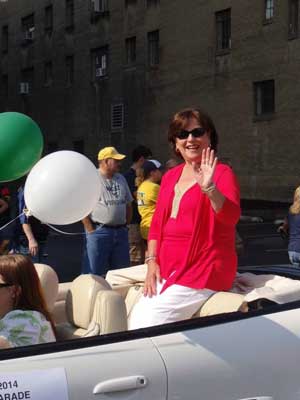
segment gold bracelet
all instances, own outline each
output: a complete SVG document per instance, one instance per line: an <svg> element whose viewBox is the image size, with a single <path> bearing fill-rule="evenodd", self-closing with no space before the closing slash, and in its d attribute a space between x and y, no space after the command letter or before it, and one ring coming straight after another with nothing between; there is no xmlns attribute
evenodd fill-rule
<svg viewBox="0 0 300 400"><path fill-rule="evenodd" d="M152 255L153 256L147 256L145 259L145 263L146 263L151 260L156 260L156 256Z"/></svg>
<svg viewBox="0 0 300 400"><path fill-rule="evenodd" d="M216 187L214 183L212 183L209 187L205 189L201 188L201 190L203 193L207 193L211 192L216 189Z"/></svg>

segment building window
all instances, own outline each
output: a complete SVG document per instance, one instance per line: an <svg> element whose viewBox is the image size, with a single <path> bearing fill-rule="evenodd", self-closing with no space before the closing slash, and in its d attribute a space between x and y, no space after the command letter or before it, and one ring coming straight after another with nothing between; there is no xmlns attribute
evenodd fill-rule
<svg viewBox="0 0 300 400"><path fill-rule="evenodd" d="M98 48L91 51L92 71L92 79L93 81L97 79L106 77L108 74L108 56L109 48L108 46L105 46Z"/></svg>
<svg viewBox="0 0 300 400"><path fill-rule="evenodd" d="M298 37L298 25L299 5L299 0L289 0L289 15L288 34L290 39Z"/></svg>
<svg viewBox="0 0 300 400"><path fill-rule="evenodd" d="M159 4L159 0L146 0L146 4L147 8L152 7L150 6L155 6Z"/></svg>
<svg viewBox="0 0 300 400"><path fill-rule="evenodd" d="M51 61L49 61L44 64L44 82L45 86L50 86L52 84L53 80L53 66Z"/></svg>
<svg viewBox="0 0 300 400"><path fill-rule="evenodd" d="M107 0L90 0L91 18L91 22L94 23L101 17L105 17L109 16L109 1Z"/></svg>
<svg viewBox="0 0 300 400"><path fill-rule="evenodd" d="M74 56L67 56L66 59L66 84L67 86L71 86L74 82Z"/></svg>
<svg viewBox="0 0 300 400"><path fill-rule="evenodd" d="M32 67L24 69L21 72L21 80L19 89L19 93L23 95L30 94L34 89L34 68Z"/></svg>
<svg viewBox="0 0 300 400"><path fill-rule="evenodd" d="M274 80L265 80L267 81L254 82L254 91L255 113L256 116L262 116L271 114L275 112L275 87Z"/></svg>
<svg viewBox="0 0 300 400"><path fill-rule="evenodd" d="M65 26L67 31L70 31L74 29L74 0L66 0L65 7L66 5L65 12L66 12L65 17Z"/></svg>
<svg viewBox="0 0 300 400"><path fill-rule="evenodd" d="M91 0L91 8L92 12L97 13L103 14L104 13L108 13L109 11L109 1L107 0Z"/></svg>
<svg viewBox="0 0 300 400"><path fill-rule="evenodd" d="M8 91L9 93L8 86L8 75L4 74L6 75L2 75L2 80L1 84L2 82L1 92L2 96L6 98L8 97Z"/></svg>
<svg viewBox="0 0 300 400"><path fill-rule="evenodd" d="M230 9L226 9L215 13L216 27L216 50L219 51L226 51L230 49L231 47L231 11Z"/></svg>
<svg viewBox="0 0 300 400"><path fill-rule="evenodd" d="M46 33L51 34L53 30L53 7L54 6L50 5L45 8L45 28L44 28Z"/></svg>
<svg viewBox="0 0 300 400"><path fill-rule="evenodd" d="M150 67L157 66L159 63L159 31L157 30L148 33L148 64Z"/></svg>
<svg viewBox="0 0 300 400"><path fill-rule="evenodd" d="M31 15L24 17L21 22L22 26L22 30L23 36L22 44L29 44L34 41L35 31L34 18L34 14L31 14Z"/></svg>
<svg viewBox="0 0 300 400"><path fill-rule="evenodd" d="M125 8L126 8L132 5L132 6L136 5L137 0L125 0Z"/></svg>
<svg viewBox="0 0 300 400"><path fill-rule="evenodd" d="M8 25L6 25L2 27L2 32L1 43L2 53L4 54L8 52Z"/></svg>
<svg viewBox="0 0 300 400"><path fill-rule="evenodd" d="M73 147L74 151L78 152L79 153L84 154L84 140L74 140L73 143Z"/></svg>
<svg viewBox="0 0 300 400"><path fill-rule="evenodd" d="M265 0L265 10L264 15L265 21L269 22L273 19L274 15L274 0Z"/></svg>
<svg viewBox="0 0 300 400"><path fill-rule="evenodd" d="M111 129L112 131L121 130L124 128L124 104L122 103L118 103L120 104L115 104L111 106Z"/></svg>
<svg viewBox="0 0 300 400"><path fill-rule="evenodd" d="M126 52L126 64L129 65L135 64L136 60L136 37L130 37L132 38L127 38L125 42Z"/></svg>

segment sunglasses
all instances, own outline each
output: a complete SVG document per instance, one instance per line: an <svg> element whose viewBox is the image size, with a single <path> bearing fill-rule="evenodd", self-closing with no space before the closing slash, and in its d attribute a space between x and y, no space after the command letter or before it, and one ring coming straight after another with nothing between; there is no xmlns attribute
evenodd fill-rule
<svg viewBox="0 0 300 400"><path fill-rule="evenodd" d="M182 130L177 133L176 136L179 139L187 139L190 134L195 138L201 137L206 133L206 129L201 127L199 127L190 131Z"/></svg>
<svg viewBox="0 0 300 400"><path fill-rule="evenodd" d="M12 284L6 283L0 283L0 288L3 288L13 286Z"/></svg>

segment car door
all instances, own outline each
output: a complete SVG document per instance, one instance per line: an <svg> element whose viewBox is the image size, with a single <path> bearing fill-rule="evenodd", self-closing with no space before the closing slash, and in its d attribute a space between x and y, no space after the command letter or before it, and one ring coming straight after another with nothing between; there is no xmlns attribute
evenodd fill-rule
<svg viewBox="0 0 300 400"><path fill-rule="evenodd" d="M150 339L138 339L127 341L65 351L16 359L0 361L0 399L19 399L17 392L21 392L20 399L41 400L52 400L56 398L60 400L121 399L165 400L167 391L166 380L166 372L161 357ZM25 396L26 392L29 397Z"/></svg>
<svg viewBox="0 0 300 400"><path fill-rule="evenodd" d="M300 309L295 309L277 313L250 318L204 327L192 329L177 333L152 338L166 363L168 379L168 400L183 399L194 400L238 400L242 399L261 400L295 400L300 398L300 376L299 372L300 358Z"/></svg>

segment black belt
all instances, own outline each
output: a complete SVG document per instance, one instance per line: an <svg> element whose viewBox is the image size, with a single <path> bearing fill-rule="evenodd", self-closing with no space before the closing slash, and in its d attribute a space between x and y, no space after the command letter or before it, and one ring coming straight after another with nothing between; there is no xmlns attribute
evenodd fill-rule
<svg viewBox="0 0 300 400"><path fill-rule="evenodd" d="M97 222L92 222L97 226L108 228L115 229L122 228L127 226L126 224L112 225L105 224Z"/></svg>

